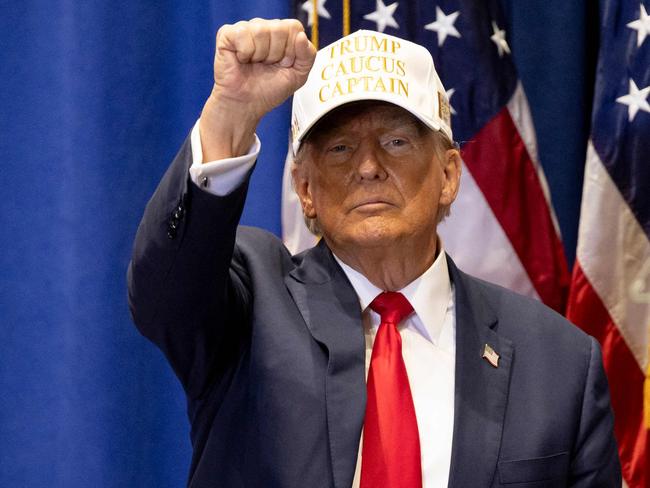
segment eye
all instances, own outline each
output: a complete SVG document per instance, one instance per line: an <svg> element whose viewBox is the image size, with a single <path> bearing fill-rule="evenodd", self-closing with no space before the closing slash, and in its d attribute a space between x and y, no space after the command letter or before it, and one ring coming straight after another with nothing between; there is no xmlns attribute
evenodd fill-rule
<svg viewBox="0 0 650 488"><path fill-rule="evenodd" d="M390 151L403 150L409 147L410 143L408 138L391 136L386 138L382 144L386 151Z"/></svg>
<svg viewBox="0 0 650 488"><path fill-rule="evenodd" d="M344 144L336 144L328 149L329 152L334 153L340 153L346 151L348 148L348 146Z"/></svg>

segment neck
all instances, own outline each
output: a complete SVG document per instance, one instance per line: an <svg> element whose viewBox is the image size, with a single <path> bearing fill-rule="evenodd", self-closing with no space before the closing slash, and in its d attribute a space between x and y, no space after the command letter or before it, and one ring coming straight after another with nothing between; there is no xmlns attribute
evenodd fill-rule
<svg viewBox="0 0 650 488"><path fill-rule="evenodd" d="M384 291L396 291L403 288L423 274L432 264L438 255L437 238L434 234L428 243L413 239L406 243L402 243L398 246L379 246L370 248L366 247L360 248L353 246L338 247L326 239L327 244L337 257L346 264L362 274L373 284Z"/></svg>

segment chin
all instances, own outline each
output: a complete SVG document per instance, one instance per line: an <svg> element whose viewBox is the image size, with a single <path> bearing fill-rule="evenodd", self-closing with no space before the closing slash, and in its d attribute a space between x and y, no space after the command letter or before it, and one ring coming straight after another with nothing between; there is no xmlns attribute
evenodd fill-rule
<svg viewBox="0 0 650 488"><path fill-rule="evenodd" d="M358 224L353 226L346 234L343 240L348 243L363 247L381 247L392 244L399 239L402 234L396 226L382 220L378 222L373 218L369 218Z"/></svg>

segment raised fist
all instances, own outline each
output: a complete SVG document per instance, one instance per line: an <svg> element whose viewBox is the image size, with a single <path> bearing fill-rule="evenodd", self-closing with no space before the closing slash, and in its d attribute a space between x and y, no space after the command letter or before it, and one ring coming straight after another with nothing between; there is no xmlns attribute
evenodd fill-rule
<svg viewBox="0 0 650 488"><path fill-rule="evenodd" d="M268 112L283 102L304 84L315 59L316 49L308 39L300 22L294 19L274 20L254 19L222 26L217 33L214 66L214 87L201 116L201 137L204 148L204 161L213 158L205 155L206 145L209 150L213 142L225 142L213 139L228 135L230 124L240 125L240 132L250 132L250 126L255 125ZM232 151L217 151L213 156L228 157L228 152L239 153L248 149L246 145L252 137L252 133L240 136L247 141L241 142L235 133Z"/></svg>
<svg viewBox="0 0 650 488"><path fill-rule="evenodd" d="M316 50L305 35L302 24L295 19L273 20L255 19L221 27L217 33L214 69L215 77L215 90L219 90L224 96L247 104L260 117L283 102L304 84L315 58Z"/></svg>

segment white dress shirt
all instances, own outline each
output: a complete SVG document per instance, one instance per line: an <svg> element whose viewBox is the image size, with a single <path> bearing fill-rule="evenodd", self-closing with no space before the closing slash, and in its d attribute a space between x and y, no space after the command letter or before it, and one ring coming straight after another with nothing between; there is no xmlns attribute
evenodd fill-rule
<svg viewBox="0 0 650 488"><path fill-rule="evenodd" d="M402 341L402 353L409 381L415 409L420 439L423 488L447 487L450 468L454 409L455 335L455 319L453 291L450 283L445 253L441 251L431 267L418 278L400 291L413 306L414 312L398 326ZM366 342L365 365L366 377L369 369L373 344L380 322L380 315L367 307L382 290L373 285L363 275L336 258L357 293L363 313L364 331ZM359 451L353 484L353 488L359 488L363 437Z"/></svg>
<svg viewBox="0 0 650 488"><path fill-rule="evenodd" d="M413 398L420 439L423 488L447 487L451 460L454 413L455 342L455 304L453 288L450 282L445 253L442 249L429 269L400 291L413 306L414 312L398 326L402 339L402 352ZM247 155L202 164L202 152L199 131L199 120L191 132L191 141L193 161L190 171L192 181L207 192L222 196L233 190L241 182L256 160L261 148L260 140L255 135L255 140ZM363 318L366 345L365 358L365 371L367 377L374 340L380 323L380 315L369 309L368 305L382 290L370 283L368 279L335 256L358 296ZM359 488L363 436L360 443L353 488Z"/></svg>

